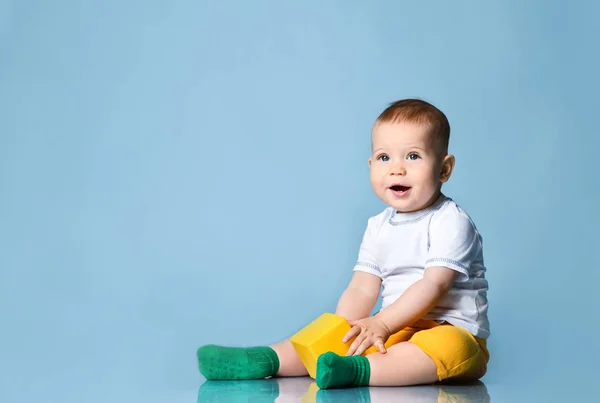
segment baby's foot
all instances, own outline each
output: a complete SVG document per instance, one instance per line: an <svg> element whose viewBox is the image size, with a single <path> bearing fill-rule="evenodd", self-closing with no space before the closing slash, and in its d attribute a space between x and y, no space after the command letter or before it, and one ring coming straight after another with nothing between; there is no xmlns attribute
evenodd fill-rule
<svg viewBox="0 0 600 403"><path fill-rule="evenodd" d="M332 352L328 352L320 356L317 361L316 382L320 389L338 388L347 387L364 386L368 385L370 376L370 365L368 359L363 356L340 356Z"/></svg>
<svg viewBox="0 0 600 403"><path fill-rule="evenodd" d="M246 348L234 347L225 347L213 345L207 345L198 349L197 354L200 372L208 380L258 379L264 378L275 374L279 368L279 361L277 355L274 350L269 347L250 347Z"/></svg>

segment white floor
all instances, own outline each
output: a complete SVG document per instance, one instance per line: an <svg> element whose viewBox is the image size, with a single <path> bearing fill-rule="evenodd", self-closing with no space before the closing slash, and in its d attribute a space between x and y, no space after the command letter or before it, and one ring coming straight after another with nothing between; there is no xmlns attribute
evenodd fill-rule
<svg viewBox="0 0 600 403"><path fill-rule="evenodd" d="M465 385L436 385L405 387L374 387L328 390L319 390L314 380L308 377L292 378L278 378L254 381L202 381L198 394L198 403L210 402L249 403L264 403L268 402L281 403L299 402L304 403L316 402L325 403L329 402L358 403L372 402L377 403L442 403L497 402L506 403L522 402L531 403L542 402L546 403L570 401L596 401L596 392L592 384L579 383L540 381L540 379L532 377L528 380L524 374L522 383L513 382L499 383L492 381L486 382L485 378L481 381Z"/></svg>
<svg viewBox="0 0 600 403"><path fill-rule="evenodd" d="M201 385L198 396L198 403L211 402L268 402L283 403L300 402L304 403L313 402L405 402L410 403L455 402L491 402L490 395L484 383L478 382L467 385L439 385L392 388L375 387L327 390L319 390L314 380L308 377L298 378L278 378L255 381L206 381Z"/></svg>

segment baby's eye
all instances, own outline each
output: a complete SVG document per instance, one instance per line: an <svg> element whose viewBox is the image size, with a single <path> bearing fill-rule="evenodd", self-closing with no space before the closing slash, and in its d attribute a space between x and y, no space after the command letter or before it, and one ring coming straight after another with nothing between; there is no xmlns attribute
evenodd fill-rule
<svg viewBox="0 0 600 403"><path fill-rule="evenodd" d="M385 162L389 161L390 157L385 154L382 154L378 156L377 159L378 160Z"/></svg>
<svg viewBox="0 0 600 403"><path fill-rule="evenodd" d="M418 154L414 153L411 153L406 157L410 160L416 160L420 158Z"/></svg>

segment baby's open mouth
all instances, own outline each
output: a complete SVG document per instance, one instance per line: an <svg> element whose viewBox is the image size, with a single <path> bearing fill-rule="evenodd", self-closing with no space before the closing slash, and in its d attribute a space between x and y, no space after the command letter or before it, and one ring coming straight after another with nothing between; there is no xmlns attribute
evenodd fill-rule
<svg viewBox="0 0 600 403"><path fill-rule="evenodd" d="M398 192L402 192L406 191L411 188L407 186L398 185L394 185L389 188L392 190Z"/></svg>

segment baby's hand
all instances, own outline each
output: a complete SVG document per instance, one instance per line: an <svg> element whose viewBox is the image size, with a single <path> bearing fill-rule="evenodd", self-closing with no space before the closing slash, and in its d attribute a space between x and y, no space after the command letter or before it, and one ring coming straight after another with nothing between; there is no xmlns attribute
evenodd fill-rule
<svg viewBox="0 0 600 403"><path fill-rule="evenodd" d="M343 340L344 344L355 336L357 336L346 355L348 356L355 355L360 355L366 350L373 345L377 347L382 354L386 354L386 350L384 344L387 341L391 334L387 326L377 317L374 316L358 320L349 321L349 323L352 327L350 331L344 336Z"/></svg>

